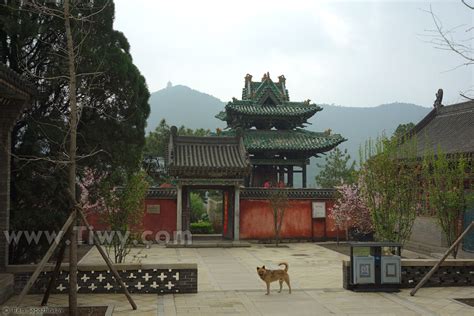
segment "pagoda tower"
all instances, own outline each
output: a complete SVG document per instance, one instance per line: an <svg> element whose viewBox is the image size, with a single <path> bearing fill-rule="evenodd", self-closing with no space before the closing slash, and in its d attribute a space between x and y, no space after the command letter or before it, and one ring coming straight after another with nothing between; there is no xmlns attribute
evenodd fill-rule
<svg viewBox="0 0 474 316"><path fill-rule="evenodd" d="M302 188L307 187L307 167L310 158L331 150L345 140L340 134L331 134L330 130L323 132L314 132L305 130L307 120L323 108L307 100L302 102L291 102L286 85L286 78L282 75L278 77L278 82L274 82L267 72L259 82L252 81L252 75L246 74L241 101L235 98L225 106L225 110L215 116L227 123L227 130L220 134L225 135L234 135L238 132L243 134L243 142L249 154L252 167L252 173L246 181L246 186L261 187L267 181L274 185L283 183L289 187L293 187L293 178L295 173L302 173Z"/></svg>

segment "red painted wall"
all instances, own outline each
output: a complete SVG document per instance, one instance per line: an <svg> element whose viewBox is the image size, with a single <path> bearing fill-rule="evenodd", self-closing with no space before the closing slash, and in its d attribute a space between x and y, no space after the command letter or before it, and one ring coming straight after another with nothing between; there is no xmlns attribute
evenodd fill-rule
<svg viewBox="0 0 474 316"><path fill-rule="evenodd" d="M172 239L173 234L176 229L176 214L177 204L176 200L172 199L147 199L145 202L146 207L148 205L160 205L160 214L147 213L146 208L145 211L142 226L143 231L150 231L154 234L160 231L165 231L169 233ZM100 214L94 213L88 213L87 216L88 220L93 227L97 230L104 230L108 227L101 221Z"/></svg>
<svg viewBox="0 0 474 316"><path fill-rule="evenodd" d="M293 200L286 211L282 227L281 238L296 238L335 239L337 235L337 231L333 220L327 216L331 213L333 202L326 200L326 219L312 219L312 200ZM273 221L273 212L271 209L269 201L265 200L240 200L240 239L270 239L274 238ZM338 235L342 238L344 235L341 231Z"/></svg>
<svg viewBox="0 0 474 316"><path fill-rule="evenodd" d="M337 231L334 224L334 220L330 218L331 210L334 202L330 200L324 200L326 203L326 219L312 219L312 200L292 200L286 212L282 227L281 238L289 239L294 238L309 239L313 238L317 240L332 239L336 239ZM240 204L240 239L270 239L274 238L273 222L273 213L268 200L253 200L241 199ZM167 231L172 239L173 233L176 229L176 213L177 205L176 200L170 199L146 199L146 205L160 205L160 214L152 214L145 212L143 223L143 231L148 230L155 234L160 231ZM101 221L99 216L95 213L91 213L87 215L90 224L97 230L105 230L106 226ZM339 235L341 240L345 238L345 232L340 230Z"/></svg>
<svg viewBox="0 0 474 316"><path fill-rule="evenodd" d="M149 199L145 201L146 205L160 205L160 214L152 214L145 211L145 215L143 221L143 229L152 231L155 233L159 231L167 231L172 237L174 231L176 231L176 219L177 204L176 200L172 199Z"/></svg>

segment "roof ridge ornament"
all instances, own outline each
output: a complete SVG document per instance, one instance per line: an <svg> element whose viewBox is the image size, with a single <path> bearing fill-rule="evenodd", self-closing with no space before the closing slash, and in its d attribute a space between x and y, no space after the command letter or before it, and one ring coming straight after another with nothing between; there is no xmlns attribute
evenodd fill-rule
<svg viewBox="0 0 474 316"><path fill-rule="evenodd" d="M270 77L270 75L268 71L266 74L265 72L262 78L262 82L267 80L267 79L271 81L272 81Z"/></svg>
<svg viewBox="0 0 474 316"><path fill-rule="evenodd" d="M245 84L247 97L250 98L252 97L252 92L253 94L252 87L252 75L250 74L246 74L245 79Z"/></svg>
<svg viewBox="0 0 474 316"><path fill-rule="evenodd" d="M286 89L286 79L284 75L283 74L278 77L280 86L281 88L281 93L284 98L288 101L289 100Z"/></svg>
<svg viewBox="0 0 474 316"><path fill-rule="evenodd" d="M440 88L436 94L436 98L433 105L435 109L437 109L443 106L442 102L443 96L443 89Z"/></svg>
<svg viewBox="0 0 474 316"><path fill-rule="evenodd" d="M312 100L308 99L303 102L305 105L310 105L310 101Z"/></svg>

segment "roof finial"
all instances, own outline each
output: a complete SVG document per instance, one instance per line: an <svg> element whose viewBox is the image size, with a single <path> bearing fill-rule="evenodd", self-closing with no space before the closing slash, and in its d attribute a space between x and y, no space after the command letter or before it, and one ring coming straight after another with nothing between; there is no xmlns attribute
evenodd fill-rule
<svg viewBox="0 0 474 316"><path fill-rule="evenodd" d="M434 102L434 106L435 108L439 108L443 106L442 104L443 94L443 89L438 89L438 92L436 94L436 100Z"/></svg>
<svg viewBox="0 0 474 316"><path fill-rule="evenodd" d="M172 125L170 129L171 135L174 139L175 138L177 137L178 131L177 127L173 125L173 127Z"/></svg>
<svg viewBox="0 0 474 316"><path fill-rule="evenodd" d="M264 81L268 79L271 80L269 72L266 73L265 72L262 78L262 81Z"/></svg>
<svg viewBox="0 0 474 316"><path fill-rule="evenodd" d="M251 74L247 74L245 77L245 85L247 94L247 98L250 98L252 94L252 84L251 86L252 80L252 76Z"/></svg>

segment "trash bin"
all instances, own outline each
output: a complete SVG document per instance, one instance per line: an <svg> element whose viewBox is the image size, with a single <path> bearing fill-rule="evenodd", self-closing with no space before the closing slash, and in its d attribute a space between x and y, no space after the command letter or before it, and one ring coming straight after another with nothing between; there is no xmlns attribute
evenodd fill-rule
<svg viewBox="0 0 474 316"><path fill-rule="evenodd" d="M393 292L399 291L401 280L401 249L402 245L398 243L386 242L349 242L350 250L350 283L348 288L355 291L370 291Z"/></svg>

